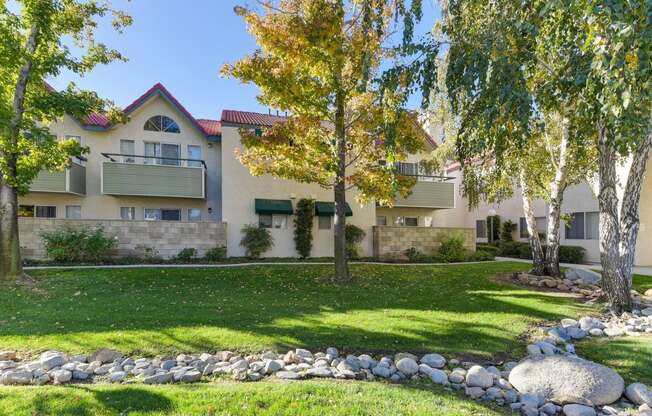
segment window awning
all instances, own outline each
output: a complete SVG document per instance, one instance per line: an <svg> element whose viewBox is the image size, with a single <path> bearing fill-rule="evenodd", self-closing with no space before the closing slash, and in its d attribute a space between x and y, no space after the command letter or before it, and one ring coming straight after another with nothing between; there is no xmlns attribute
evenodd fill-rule
<svg viewBox="0 0 652 416"><path fill-rule="evenodd" d="M334 202L330 202L316 201L315 204L315 215L320 216L334 216L335 210ZM353 212L348 203L346 203L346 216L352 216Z"/></svg>
<svg viewBox="0 0 652 416"><path fill-rule="evenodd" d="M255 213L258 214L268 215L271 214L276 214L293 215L293 209L292 204L290 200L263 199L255 199Z"/></svg>

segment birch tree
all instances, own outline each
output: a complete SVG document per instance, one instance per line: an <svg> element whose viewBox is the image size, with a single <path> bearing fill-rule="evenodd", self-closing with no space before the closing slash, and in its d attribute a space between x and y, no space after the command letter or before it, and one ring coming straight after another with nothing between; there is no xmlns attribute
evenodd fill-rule
<svg viewBox="0 0 652 416"><path fill-rule="evenodd" d="M71 155L79 155L84 149L72 141L57 142L50 134L47 125L66 114L82 119L92 111L105 111L108 103L92 92L78 90L72 83L63 91L54 91L45 82L46 78L58 75L63 69L82 75L95 66L124 58L119 53L94 40L94 34L99 19L110 16L114 27L118 30L131 22L130 17L119 11L112 9L109 4L94 1L52 0L22 0L12 2L11 7L4 1L0 1L0 280L8 282L22 275L17 215L18 207L17 196L28 191L30 183L42 169L59 170L66 167ZM110 110L109 115L116 120L120 118L119 112ZM82 50L78 56L73 53L73 49Z"/></svg>

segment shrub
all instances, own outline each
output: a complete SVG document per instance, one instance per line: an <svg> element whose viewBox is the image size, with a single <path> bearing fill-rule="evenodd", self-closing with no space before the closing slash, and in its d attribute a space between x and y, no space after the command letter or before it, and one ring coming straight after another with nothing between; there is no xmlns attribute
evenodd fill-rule
<svg viewBox="0 0 652 416"><path fill-rule="evenodd" d="M559 252L560 262L567 263L572 263L579 264L585 261L586 250L582 247L576 246L564 246L562 245Z"/></svg>
<svg viewBox="0 0 652 416"><path fill-rule="evenodd" d="M224 260L226 257L227 251L226 247L221 246L217 246L210 249L206 251L204 258L206 261L213 262L218 262Z"/></svg>
<svg viewBox="0 0 652 416"><path fill-rule="evenodd" d="M352 224L346 224L345 231L346 246L346 250L347 258L355 259L359 258L359 245L362 241L366 235L365 231L358 227Z"/></svg>
<svg viewBox="0 0 652 416"><path fill-rule="evenodd" d="M519 258L524 259L532 259L532 251L531 247L529 243L520 243L518 255Z"/></svg>
<svg viewBox="0 0 652 416"><path fill-rule="evenodd" d="M510 220L506 220L502 225L501 231L500 240L504 242L509 242L513 241L513 232L516 230L517 226L515 223Z"/></svg>
<svg viewBox="0 0 652 416"><path fill-rule="evenodd" d="M413 262L422 261L424 257L421 252L419 252L415 247L411 247L404 251L405 256L407 257L408 261Z"/></svg>
<svg viewBox="0 0 652 416"><path fill-rule="evenodd" d="M176 261L184 263L190 262L197 257L197 250L194 248L183 248L183 249L179 251L175 258Z"/></svg>
<svg viewBox="0 0 652 416"><path fill-rule="evenodd" d="M474 253L468 253L467 257L466 257L465 261L491 261L495 259L495 254L481 249L482 250L476 250L476 252Z"/></svg>
<svg viewBox="0 0 652 416"><path fill-rule="evenodd" d="M439 254L445 262L461 262L465 260L467 254L466 250L464 246L464 240L462 236L450 236L442 240L438 252Z"/></svg>
<svg viewBox="0 0 652 416"><path fill-rule="evenodd" d="M500 247L493 244L483 243L477 243L476 246L476 251L479 250L483 251L488 252L494 255L494 256L499 255L500 251Z"/></svg>
<svg viewBox="0 0 652 416"><path fill-rule="evenodd" d="M143 263L147 263L152 264L162 263L163 261L162 257L160 257L157 249L151 246L143 245L136 245L135 249L137 256L141 258Z"/></svg>
<svg viewBox="0 0 652 416"><path fill-rule="evenodd" d="M249 257L254 258L258 258L265 252L273 247L273 239L269 230L265 228L260 227L256 224L249 224L242 227L243 238L240 243L241 246L245 248L246 254Z"/></svg>
<svg viewBox="0 0 652 416"><path fill-rule="evenodd" d="M498 254L502 256L511 257L518 257L520 253L521 248L524 244L529 247L529 243L525 243L520 242L516 241L501 241L499 244L499 249Z"/></svg>
<svg viewBox="0 0 652 416"><path fill-rule="evenodd" d="M42 233L41 237L44 243L47 256L55 261L66 263L78 262L101 263L105 261L111 256L111 252L117 244L117 240L106 236L102 227L92 229L84 227L80 228L67 226L56 230Z"/></svg>
<svg viewBox="0 0 652 416"><path fill-rule="evenodd" d="M301 258L306 258L310 256L312 247L313 233L312 235L314 217L315 205L313 200L309 199L300 199L297 204L294 220L294 235L295 247Z"/></svg>

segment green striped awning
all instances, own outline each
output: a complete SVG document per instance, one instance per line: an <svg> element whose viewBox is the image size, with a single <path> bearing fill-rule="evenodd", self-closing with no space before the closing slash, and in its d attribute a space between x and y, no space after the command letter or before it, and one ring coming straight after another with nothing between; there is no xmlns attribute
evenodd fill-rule
<svg viewBox="0 0 652 416"><path fill-rule="evenodd" d="M316 201L315 204L315 215L320 216L334 216L335 210L334 202L330 202ZM352 216L353 212L348 203L346 203L346 216Z"/></svg>
<svg viewBox="0 0 652 416"><path fill-rule="evenodd" d="M293 209L292 204L290 200L263 199L255 199L255 210L256 214L278 214L293 215Z"/></svg>

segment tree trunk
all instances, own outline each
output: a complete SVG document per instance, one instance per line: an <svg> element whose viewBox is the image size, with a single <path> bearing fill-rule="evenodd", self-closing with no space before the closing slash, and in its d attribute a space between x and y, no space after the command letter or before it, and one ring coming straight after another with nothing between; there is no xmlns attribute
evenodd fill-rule
<svg viewBox="0 0 652 416"><path fill-rule="evenodd" d="M0 178L0 282L10 283L14 281L22 275L22 265L21 263L17 211L18 205L16 189L10 186Z"/></svg>
<svg viewBox="0 0 652 416"><path fill-rule="evenodd" d="M532 197L526 180L524 171L521 171L520 178L523 202L523 208L529 235L529 240L532 252L533 268L530 273L537 275L543 275L545 272L545 261L543 251L536 227L536 221L532 205Z"/></svg>
<svg viewBox="0 0 652 416"><path fill-rule="evenodd" d="M547 232L546 236L547 244L545 256L546 272L548 275L557 277L561 276L559 264L560 228L560 217L567 176L567 160L568 148L569 120L564 116L562 119L562 136L559 147L559 157L556 168L555 176L550 186L550 199L548 213L548 217Z"/></svg>
<svg viewBox="0 0 652 416"><path fill-rule="evenodd" d="M335 273L335 279L339 281L346 281L350 279L347 260L346 245L346 236L345 232L346 226L346 150L346 135L344 123L344 94L338 93L336 99L336 104L335 125L337 145L337 170L334 188L335 214L334 221L334 251Z"/></svg>
<svg viewBox="0 0 652 416"><path fill-rule="evenodd" d="M621 271L623 278L627 280L630 288L632 284L632 268L634 263L636 244L640 224L639 211L639 207L641 188L645 173L650 149L652 146L652 133L649 133L639 145L632 157L632 163L630 167L622 202L621 208L620 225L620 243Z"/></svg>
<svg viewBox="0 0 652 416"><path fill-rule="evenodd" d="M631 310L632 304L630 289L630 282L623 276L619 249L621 236L619 223L616 168L617 154L613 140L609 140L607 128L601 125L597 127L599 133L598 144L599 174L600 178L598 199L600 213L599 217L600 249L600 254L602 269L602 288L605 293L613 312L619 314L626 310Z"/></svg>
<svg viewBox="0 0 652 416"><path fill-rule="evenodd" d="M18 214L17 189L6 179L17 180L17 174L18 140L23 117L25 96L30 72L32 68L32 57L36 50L39 30L37 24L32 24L25 46L26 59L22 66L18 75L13 98L12 116L8 130L9 144L8 149L0 149L0 155L5 161L6 170L1 172L0 183L0 281L11 281L22 274L17 215Z"/></svg>

